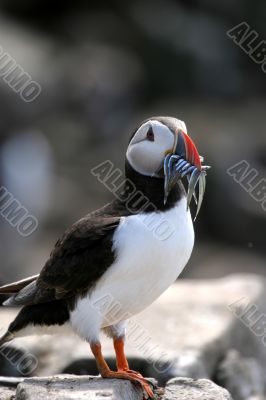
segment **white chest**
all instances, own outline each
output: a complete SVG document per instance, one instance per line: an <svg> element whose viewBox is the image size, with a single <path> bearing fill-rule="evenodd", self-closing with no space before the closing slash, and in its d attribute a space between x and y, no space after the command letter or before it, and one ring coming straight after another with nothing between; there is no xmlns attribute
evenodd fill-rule
<svg viewBox="0 0 266 400"><path fill-rule="evenodd" d="M137 215L123 218L114 235L113 248L116 254L116 260L98 282L90 298L94 302L106 296L113 300L117 312L112 316L108 310L103 317L109 322L102 325L108 325L119 322L124 314L133 315L141 311L149 305L167 289L177 278L189 260L194 245L194 231L190 213L186 208L186 198L180 201L176 207L166 212Z"/></svg>

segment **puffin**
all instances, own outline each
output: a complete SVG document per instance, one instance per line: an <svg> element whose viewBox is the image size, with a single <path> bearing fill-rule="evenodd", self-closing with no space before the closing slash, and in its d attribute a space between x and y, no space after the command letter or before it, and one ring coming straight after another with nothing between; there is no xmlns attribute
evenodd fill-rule
<svg viewBox="0 0 266 400"><path fill-rule="evenodd" d="M8 294L9 298L2 305L9 307L20 307L20 311L0 340L0 347L16 338L36 334L57 334L67 326L89 344L100 374L104 378L114 378L128 380L142 386L144 398L154 398L154 392L150 382L139 373L130 369L125 353L126 324L128 319L144 310L152 303L177 279L189 260L194 246L194 231L190 208L192 198L196 204L196 216L200 210L205 190L207 169L210 167L202 165L203 160L188 133L184 122L176 118L160 116L149 118L141 123L131 136L126 153L125 164L125 180L112 202L80 219L69 228L56 243L49 258L39 274L1 287L0 294ZM100 338L102 331L112 340L116 357L116 370L112 371L104 358ZM101 175L103 181L104 167L99 166L95 174Z"/></svg>

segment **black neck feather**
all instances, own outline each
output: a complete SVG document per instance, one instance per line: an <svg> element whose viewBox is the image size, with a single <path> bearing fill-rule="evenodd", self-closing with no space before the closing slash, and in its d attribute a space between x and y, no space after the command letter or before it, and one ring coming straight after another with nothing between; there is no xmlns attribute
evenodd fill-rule
<svg viewBox="0 0 266 400"><path fill-rule="evenodd" d="M168 210L176 205L177 203L185 194L184 187L180 181L176 186L170 193L167 200L166 204L164 204L164 178L154 177L145 176L135 171L131 166L127 160L126 162L125 169L125 173L127 180L127 182L125 186L123 195L126 200L133 191L132 186L135 185L135 193L138 192L134 197L133 194L131 199L128 203L127 206L137 209L134 211L136 212L140 211L143 206L146 212L150 212L156 210L160 211L164 211ZM134 208L134 203L137 205ZM145 203L149 206L144 206ZM137 201L139 198L139 204Z"/></svg>

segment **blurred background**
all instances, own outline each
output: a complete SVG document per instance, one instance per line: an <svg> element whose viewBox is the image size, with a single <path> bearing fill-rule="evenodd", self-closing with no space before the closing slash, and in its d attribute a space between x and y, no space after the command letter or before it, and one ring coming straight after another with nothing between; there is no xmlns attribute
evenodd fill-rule
<svg viewBox="0 0 266 400"><path fill-rule="evenodd" d="M112 194L91 175L90 169L109 158L118 168L123 168L125 152L131 131L144 119L153 115L170 115L186 121L189 133L207 162L212 168L208 176L206 197L199 217L195 224L197 239L193 256L182 276L189 278L207 278L220 277L236 271L253 272L265 275L265 242L266 212L225 170L244 159L257 170L259 179L266 178L266 137L265 133L266 75L256 63L227 36L226 32L244 20L258 33L261 40L266 39L266 1L234 0L220 2L213 0L153 0L128 2L120 1L66 1L0 0L0 45L43 89L36 101L27 103L4 81L0 71L0 185L6 187L39 222L38 229L28 237L22 237L4 218L0 218L0 249L1 253L0 284L39 272L59 235L77 219L112 199Z"/></svg>

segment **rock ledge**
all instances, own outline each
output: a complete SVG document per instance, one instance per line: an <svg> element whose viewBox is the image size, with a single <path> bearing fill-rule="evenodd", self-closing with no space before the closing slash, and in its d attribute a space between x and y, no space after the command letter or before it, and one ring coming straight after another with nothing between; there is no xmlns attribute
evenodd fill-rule
<svg viewBox="0 0 266 400"><path fill-rule="evenodd" d="M128 381L117 380L113 379L103 379L99 377L67 375L58 375L50 377L18 379L0 378L0 400L86 400L143 400L143 395L142 390ZM165 389L159 388L155 390L156 400L194 400L198 399L211 400L232 400L230 394L224 389L218 386L209 380L203 379L196 380L188 378L176 378L169 381Z"/></svg>

